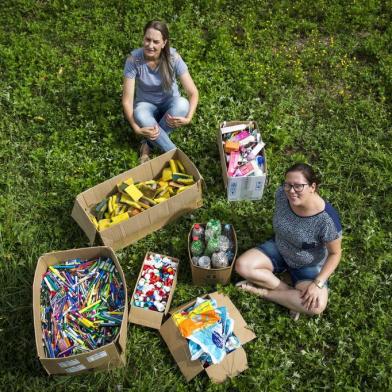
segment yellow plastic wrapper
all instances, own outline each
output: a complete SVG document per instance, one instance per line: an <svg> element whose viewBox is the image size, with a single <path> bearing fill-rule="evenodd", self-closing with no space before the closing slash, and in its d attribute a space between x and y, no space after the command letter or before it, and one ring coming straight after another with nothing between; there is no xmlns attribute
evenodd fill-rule
<svg viewBox="0 0 392 392"><path fill-rule="evenodd" d="M164 168L162 174L162 181L170 181L172 178L172 170L169 168Z"/></svg>
<svg viewBox="0 0 392 392"><path fill-rule="evenodd" d="M184 166L179 160L171 159L167 163L157 178L144 181L136 182L131 178L119 182L116 186L117 193L104 198L92 208L90 218L96 228L100 231L126 220L156 205L165 201L171 197L184 191L194 184L194 180L192 175L186 173Z"/></svg>
<svg viewBox="0 0 392 392"><path fill-rule="evenodd" d="M172 172L174 173L178 171L177 169L177 165L175 160L173 159L172 158L169 162L170 167Z"/></svg>
<svg viewBox="0 0 392 392"><path fill-rule="evenodd" d="M185 169L181 161L177 160L176 161L177 167L178 167L180 172L182 173L186 173Z"/></svg>
<svg viewBox="0 0 392 392"><path fill-rule="evenodd" d="M202 329L214 324L220 320L220 316L215 310L210 300L205 301L188 312L185 310L176 313L171 316L173 320L179 329L183 337L189 337L194 331Z"/></svg>
<svg viewBox="0 0 392 392"><path fill-rule="evenodd" d="M129 219L129 217L128 213L123 213L113 217L112 220L111 225L118 223L122 221L124 221L128 219Z"/></svg>

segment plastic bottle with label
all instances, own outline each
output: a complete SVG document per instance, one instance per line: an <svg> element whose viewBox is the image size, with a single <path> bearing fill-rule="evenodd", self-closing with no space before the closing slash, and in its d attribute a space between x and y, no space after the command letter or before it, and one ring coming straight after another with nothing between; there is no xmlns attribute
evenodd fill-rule
<svg viewBox="0 0 392 392"><path fill-rule="evenodd" d="M204 250L204 242L196 236L195 235L192 239L191 247L190 247L192 255L195 256L200 256L203 254Z"/></svg>
<svg viewBox="0 0 392 392"><path fill-rule="evenodd" d="M196 236L200 238L201 240L204 236L204 229L199 223L195 223L192 230L192 237Z"/></svg>

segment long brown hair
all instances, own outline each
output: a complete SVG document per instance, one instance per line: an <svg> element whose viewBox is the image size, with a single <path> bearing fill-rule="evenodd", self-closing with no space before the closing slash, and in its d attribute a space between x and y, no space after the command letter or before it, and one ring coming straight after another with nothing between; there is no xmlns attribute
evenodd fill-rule
<svg viewBox="0 0 392 392"><path fill-rule="evenodd" d="M152 28L161 32L163 39L166 43L160 55L160 59L159 70L162 80L163 88L165 91L169 91L171 89L174 78L174 74L173 67L171 63L169 33L167 25L164 22L153 20L147 23L144 28L144 36L148 29Z"/></svg>

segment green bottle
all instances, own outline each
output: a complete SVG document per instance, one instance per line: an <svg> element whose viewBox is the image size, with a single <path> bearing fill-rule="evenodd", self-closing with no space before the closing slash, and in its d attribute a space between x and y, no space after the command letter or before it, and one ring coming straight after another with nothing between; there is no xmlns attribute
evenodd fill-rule
<svg viewBox="0 0 392 392"><path fill-rule="evenodd" d="M222 230L220 221L216 219L211 219L207 222L206 226L205 235L205 240L208 241L212 238L215 237L219 237L220 234L221 236L221 230Z"/></svg>
<svg viewBox="0 0 392 392"><path fill-rule="evenodd" d="M203 241L198 238L200 237L194 236L192 239L191 248L191 252L193 256L200 256L203 254L204 250L204 245Z"/></svg>
<svg viewBox="0 0 392 392"><path fill-rule="evenodd" d="M208 242L205 250L205 254L209 256L211 256L213 253L218 251L219 249L219 237L212 237Z"/></svg>

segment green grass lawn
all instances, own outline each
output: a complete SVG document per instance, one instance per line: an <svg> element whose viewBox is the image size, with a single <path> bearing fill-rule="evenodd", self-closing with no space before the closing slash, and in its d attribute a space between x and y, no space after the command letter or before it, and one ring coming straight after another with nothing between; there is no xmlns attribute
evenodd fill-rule
<svg viewBox="0 0 392 392"><path fill-rule="evenodd" d="M0 391L149 391L291 390L382 391L392 390L391 239L391 180L392 4L390 0L245 1L169 0L143 1L3 0L0 9L0 322ZM192 125L178 131L173 137L176 144L193 160L208 184L203 207L117 253L132 292L146 250L168 254L181 259L181 268L173 305L179 305L215 288L193 286L187 256L187 236L191 223L215 217L235 224L240 253L271 236L274 193L283 178L284 170L294 162L305 161L316 166L323 178L320 193L340 211L344 234L342 262L330 282L330 305L320 318L301 317L295 324L283 308L238 291L231 285L224 287L258 338L245 346L250 369L221 385L214 385L202 374L187 384L157 331L129 325L126 368L74 377L47 377L36 356L32 314L32 284L36 261L44 252L87 246L87 238L70 216L75 195L138 164L138 142L123 119L121 103L123 61L131 49L140 46L144 24L153 17L168 21L173 45L186 61L200 93L200 104ZM215 137L216 127L221 120L255 119L267 145L269 183L262 201L228 203L224 190Z"/></svg>

